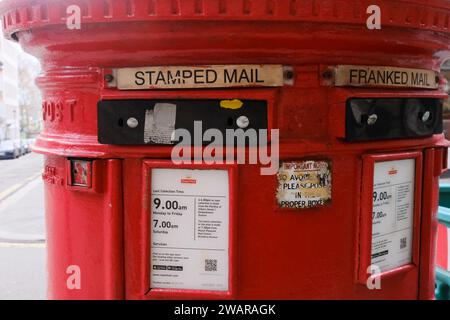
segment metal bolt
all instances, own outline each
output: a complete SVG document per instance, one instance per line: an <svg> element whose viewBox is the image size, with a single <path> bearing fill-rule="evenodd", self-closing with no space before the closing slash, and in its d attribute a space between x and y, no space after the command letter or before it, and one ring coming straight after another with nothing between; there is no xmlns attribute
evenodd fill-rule
<svg viewBox="0 0 450 320"><path fill-rule="evenodd" d="M292 80L294 77L294 72L291 70L287 70L284 72L284 76L286 80Z"/></svg>
<svg viewBox="0 0 450 320"><path fill-rule="evenodd" d="M244 116L241 116L237 118L236 123L238 127L242 129L247 128L249 124L249 120L248 117Z"/></svg>
<svg viewBox="0 0 450 320"><path fill-rule="evenodd" d="M127 125L131 128L135 128L137 127L139 123L137 119L133 117L129 118L127 121Z"/></svg>
<svg viewBox="0 0 450 320"><path fill-rule="evenodd" d="M327 80L329 80L333 78L333 72L331 70L327 70L323 72L322 77Z"/></svg>
<svg viewBox="0 0 450 320"><path fill-rule="evenodd" d="M106 82L110 83L111 82L114 80L114 76L111 74L105 74L104 78Z"/></svg>
<svg viewBox="0 0 450 320"><path fill-rule="evenodd" d="M422 122L426 122L430 119L431 115L430 111L426 111L422 114L421 119Z"/></svg>
<svg viewBox="0 0 450 320"><path fill-rule="evenodd" d="M369 115L369 116L367 120L367 124L369 125L373 125L377 122L378 116L376 114L373 114Z"/></svg>

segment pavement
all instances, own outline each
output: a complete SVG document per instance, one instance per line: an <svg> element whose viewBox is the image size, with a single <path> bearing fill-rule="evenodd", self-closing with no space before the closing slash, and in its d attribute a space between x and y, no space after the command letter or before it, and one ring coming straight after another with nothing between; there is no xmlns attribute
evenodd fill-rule
<svg viewBox="0 0 450 320"><path fill-rule="evenodd" d="M46 299L46 273L45 226L43 196L43 183L41 177L43 165L43 156L31 153L14 160L0 160L0 300L35 300Z"/></svg>
<svg viewBox="0 0 450 320"><path fill-rule="evenodd" d="M28 243L24 244L16 243L0 243L0 300L41 300L46 299L46 253L45 244L38 244Z"/></svg>

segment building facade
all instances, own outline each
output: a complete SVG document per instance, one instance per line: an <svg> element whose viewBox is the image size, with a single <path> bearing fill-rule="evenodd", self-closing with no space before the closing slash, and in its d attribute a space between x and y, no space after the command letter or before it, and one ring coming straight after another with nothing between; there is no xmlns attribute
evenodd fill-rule
<svg viewBox="0 0 450 320"><path fill-rule="evenodd" d="M0 40L0 94L0 140L16 140L20 139L21 133L21 128L20 124L21 120L21 115L19 101L19 76L18 69L20 48L16 43L6 40L1 35Z"/></svg>

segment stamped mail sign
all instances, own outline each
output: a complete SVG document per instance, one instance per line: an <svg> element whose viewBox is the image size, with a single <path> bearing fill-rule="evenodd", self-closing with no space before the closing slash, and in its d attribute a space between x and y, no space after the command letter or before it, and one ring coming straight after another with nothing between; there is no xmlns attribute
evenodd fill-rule
<svg viewBox="0 0 450 320"><path fill-rule="evenodd" d="M117 88L123 90L176 89L201 88L253 87L272 87L283 86L284 82L284 73L282 65L211 65L207 66L162 66L135 68L122 68L116 70L117 82Z"/></svg>

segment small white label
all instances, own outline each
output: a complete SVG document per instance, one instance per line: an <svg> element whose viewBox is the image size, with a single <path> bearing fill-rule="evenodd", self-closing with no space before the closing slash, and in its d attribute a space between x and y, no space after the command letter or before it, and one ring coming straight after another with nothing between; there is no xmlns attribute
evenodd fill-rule
<svg viewBox="0 0 450 320"><path fill-rule="evenodd" d="M229 257L229 183L227 170L156 169L152 169L151 180L152 187L151 244L151 288L167 288L224 291L228 291Z"/></svg>
<svg viewBox="0 0 450 320"><path fill-rule="evenodd" d="M414 214L415 170L415 159L407 159L405 160L400 160L380 162L375 163L373 192L372 237L371 264L379 267L382 272L388 271L401 266L406 265L412 262L412 246Z"/></svg>

